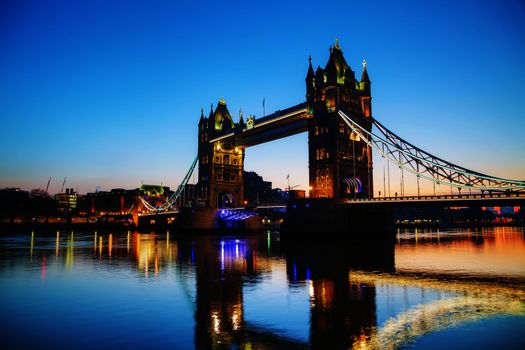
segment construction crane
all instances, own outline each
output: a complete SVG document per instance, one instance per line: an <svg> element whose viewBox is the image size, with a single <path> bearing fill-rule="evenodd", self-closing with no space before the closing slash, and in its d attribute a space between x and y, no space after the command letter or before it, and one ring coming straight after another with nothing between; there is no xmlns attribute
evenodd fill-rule
<svg viewBox="0 0 525 350"><path fill-rule="evenodd" d="M301 186L302 185L297 185L291 186L290 184L289 175L288 173L287 178L288 185L286 189L284 189L288 192L289 192L294 189Z"/></svg>
<svg viewBox="0 0 525 350"><path fill-rule="evenodd" d="M62 185L60 193L63 193L66 182L67 177L65 177Z"/></svg>
<svg viewBox="0 0 525 350"><path fill-rule="evenodd" d="M45 193L49 194L48 193L49 185L50 185L51 177L49 177L49 179L47 183L46 190L45 188Z"/></svg>

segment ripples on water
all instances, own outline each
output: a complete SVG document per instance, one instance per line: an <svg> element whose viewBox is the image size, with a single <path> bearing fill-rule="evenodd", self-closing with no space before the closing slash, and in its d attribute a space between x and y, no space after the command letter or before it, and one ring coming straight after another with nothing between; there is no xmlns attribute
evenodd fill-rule
<svg viewBox="0 0 525 350"><path fill-rule="evenodd" d="M465 348L474 347L523 348L525 343L512 332L525 327L525 242L522 228L493 228L476 230L422 231L398 231L395 242L380 244L325 242L321 234L316 246L282 245L279 232L244 236L179 236L173 233L149 233L66 232L14 234L5 233L0 236L0 270L3 344L8 348L113 348L119 346L133 348L172 347L178 349L208 348L257 349L326 349Z"/></svg>

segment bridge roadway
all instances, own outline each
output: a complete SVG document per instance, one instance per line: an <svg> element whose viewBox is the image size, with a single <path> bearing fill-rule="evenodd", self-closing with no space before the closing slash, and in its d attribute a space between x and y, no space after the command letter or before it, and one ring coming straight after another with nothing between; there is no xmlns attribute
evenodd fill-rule
<svg viewBox="0 0 525 350"><path fill-rule="evenodd" d="M491 207L496 206L500 207L511 206L525 206L525 193L495 193L491 194L468 194L446 195L432 195L414 196L392 197L377 197L369 199L351 199L342 202L351 205L373 205L381 204L396 207L486 207Z"/></svg>
<svg viewBox="0 0 525 350"><path fill-rule="evenodd" d="M525 193L511 193L507 194L501 193L495 194L435 195L411 196L385 197L380 197L357 199L348 199L340 201L339 203L353 206L382 205L392 207L495 207L504 207L525 206ZM243 207L227 208L217 209L219 213L230 215L235 212L265 210L282 210L286 209L286 204L263 204L250 209ZM174 210L170 211L165 211L142 213L138 214L142 217L164 215L175 215L180 212ZM308 203L310 199L314 201L325 199L321 199L305 197L300 199L298 202L304 202Z"/></svg>

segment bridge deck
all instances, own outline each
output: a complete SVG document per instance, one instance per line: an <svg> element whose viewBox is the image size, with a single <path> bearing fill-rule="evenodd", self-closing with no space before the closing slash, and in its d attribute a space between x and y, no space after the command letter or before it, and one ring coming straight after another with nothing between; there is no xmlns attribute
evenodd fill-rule
<svg viewBox="0 0 525 350"><path fill-rule="evenodd" d="M343 202L351 205L368 204L378 204L382 203L387 204L401 206L433 205L468 206L520 206L525 205L525 194L521 193L511 193L507 194L476 194L454 195L436 195L414 196L392 197L379 197L367 199L353 199Z"/></svg>
<svg viewBox="0 0 525 350"><path fill-rule="evenodd" d="M304 102L281 111L276 112L260 119L256 119L253 128L249 129L246 127L241 131L233 132L210 140L210 143L220 142L223 143L231 143L235 146L248 147L296 134L307 131L307 125L308 113L307 104Z"/></svg>

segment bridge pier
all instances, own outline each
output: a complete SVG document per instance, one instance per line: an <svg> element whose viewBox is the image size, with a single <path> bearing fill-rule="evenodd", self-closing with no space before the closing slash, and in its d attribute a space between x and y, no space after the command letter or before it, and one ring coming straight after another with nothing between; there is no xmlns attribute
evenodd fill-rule
<svg viewBox="0 0 525 350"><path fill-rule="evenodd" d="M333 238L358 241L395 240L394 212L392 207L379 205L373 205L361 206L351 205L340 200L324 198L299 198L288 203L286 217L282 227L283 235L292 236L308 240L319 236Z"/></svg>
<svg viewBox="0 0 525 350"><path fill-rule="evenodd" d="M175 225L178 229L188 231L208 231L225 229L226 230L253 231L260 230L263 228L261 220L258 216L253 216L236 220L225 220L220 214L221 211L213 208L182 208Z"/></svg>

